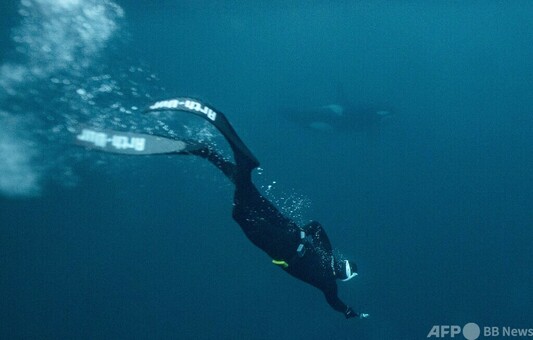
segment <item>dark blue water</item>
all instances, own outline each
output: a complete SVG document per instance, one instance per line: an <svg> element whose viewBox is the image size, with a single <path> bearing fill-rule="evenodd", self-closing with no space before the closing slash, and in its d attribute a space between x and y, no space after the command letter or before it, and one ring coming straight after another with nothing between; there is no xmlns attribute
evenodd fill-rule
<svg viewBox="0 0 533 340"><path fill-rule="evenodd" d="M3 66L0 99L0 338L103 339L140 338L219 339L425 339L434 325L463 325L473 321L482 327L532 328L533 236L533 5L530 1L410 2L271 2L267 3L194 1L118 2L125 16L110 15L107 21L90 20L86 29L69 36L56 34L28 40L28 45L13 38L15 29L80 11L88 18L104 18L86 13L104 2L88 1L92 7L79 9L74 1L34 1L3 3L0 54ZM132 106L176 95L198 96L224 112L265 169L254 180L282 207L302 214L301 220L317 219L323 224L334 246L359 264L358 278L339 285L341 298L357 310L370 313L369 320L349 320L330 309L319 291L285 274L247 240L231 217L232 186L216 169L202 160L185 157L129 157L95 154L70 146L69 129L83 122L149 129L149 125ZM313 107L337 102L339 82L355 104L392 108L394 114L375 136L356 132L322 133L291 124L278 113L286 107ZM60 7L55 11L21 15L16 12L30 3ZM48 50L32 47L49 38L62 40ZM283 203L291 195L311 204ZM80 89L99 94L92 103ZM22 79L12 76L18 68ZM107 74L111 78L90 78Z"/></svg>

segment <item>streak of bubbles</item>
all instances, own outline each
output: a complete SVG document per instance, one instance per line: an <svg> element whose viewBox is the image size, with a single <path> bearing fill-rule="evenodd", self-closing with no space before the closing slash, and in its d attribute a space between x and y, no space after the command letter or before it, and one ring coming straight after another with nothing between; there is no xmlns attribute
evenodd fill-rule
<svg viewBox="0 0 533 340"><path fill-rule="evenodd" d="M267 184L263 184L260 186L266 197L277 206L284 215L290 218L300 225L306 224L307 220L305 217L307 212L311 205L311 200L307 197L293 190L289 191L278 192L275 180ZM262 168L258 168L258 175L262 176L264 171Z"/></svg>
<svg viewBox="0 0 533 340"><path fill-rule="evenodd" d="M141 114L142 109L154 99L154 92L159 97L165 95L165 89L159 85L159 80L148 67L137 60L128 59L123 51L127 38L123 10L111 0L22 0L19 6L20 24L12 30L12 39L15 44L12 59L0 65L0 194L25 197L39 194L47 183L54 182L72 186L77 180L72 167L73 161L85 157L83 152L71 146L75 134L82 126L89 125L96 128L124 129L141 132L166 135L174 133L170 127L159 122L156 116Z"/></svg>

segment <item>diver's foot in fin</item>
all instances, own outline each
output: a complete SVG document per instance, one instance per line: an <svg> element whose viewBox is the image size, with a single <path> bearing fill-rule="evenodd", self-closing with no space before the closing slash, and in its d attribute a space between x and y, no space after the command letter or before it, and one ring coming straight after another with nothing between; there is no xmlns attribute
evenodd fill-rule
<svg viewBox="0 0 533 340"><path fill-rule="evenodd" d="M217 152L211 146L203 144L202 147L189 153L190 154L198 156L207 160L223 172L226 177L235 184L237 171L237 166L225 158Z"/></svg>
<svg viewBox="0 0 533 340"><path fill-rule="evenodd" d="M148 107L144 112L169 111L176 111L192 113L204 119L216 127L223 135L230 145L234 153L236 161L240 166L245 166L246 168L253 169L259 166L259 162L248 148L242 141L232 126L227 119L224 114L208 106L196 99L184 97L180 97L169 100L164 100L156 102Z"/></svg>
<svg viewBox="0 0 533 340"><path fill-rule="evenodd" d="M337 278L345 282L348 281L358 275L357 272L357 267L355 263L351 261L346 260L340 261L338 261L336 270L337 276Z"/></svg>

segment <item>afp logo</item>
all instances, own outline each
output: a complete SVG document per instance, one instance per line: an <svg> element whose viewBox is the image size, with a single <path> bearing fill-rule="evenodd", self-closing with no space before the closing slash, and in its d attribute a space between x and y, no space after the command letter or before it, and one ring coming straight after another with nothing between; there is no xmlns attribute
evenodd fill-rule
<svg viewBox="0 0 533 340"><path fill-rule="evenodd" d="M462 334L463 337L468 340L475 340L479 338L480 334L480 327L475 323L468 323L461 328L461 327L457 325L434 325L428 333L427 338L433 338L431 337L440 338L448 338L446 337L454 338L457 336Z"/></svg>

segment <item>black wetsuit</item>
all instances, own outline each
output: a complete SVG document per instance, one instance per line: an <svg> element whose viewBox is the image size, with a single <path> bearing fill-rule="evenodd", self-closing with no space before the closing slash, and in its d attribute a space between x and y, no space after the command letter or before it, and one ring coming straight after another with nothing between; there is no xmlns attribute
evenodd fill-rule
<svg viewBox="0 0 533 340"><path fill-rule="evenodd" d="M281 266L285 271L293 276L314 286L323 292L329 305L349 318L359 316L353 310L340 300L337 294L337 286L336 281L343 269L343 263L333 255L331 244L324 230L318 222L312 222L300 228L294 221L284 216L272 203L259 193L252 181L251 174L254 166L249 164L246 158L235 152L236 165L223 159L220 155L209 147L193 153L207 159L221 170L235 185L233 216L251 242L269 255L272 259L285 262L289 266ZM303 243L305 247L305 254L300 257L297 253L297 247ZM306 236L305 240L301 240L301 231L304 231Z"/></svg>
<svg viewBox="0 0 533 340"><path fill-rule="evenodd" d="M346 280L356 276L355 263L334 256L329 239L319 223L313 222L301 227L285 216L269 201L263 197L252 182L251 173L260 164L238 136L229 122L223 114L197 100L186 97L179 97L174 99L155 102L145 112L164 111L168 110L192 113L203 118L215 126L227 140L234 154L235 164L226 160L210 147L200 142L127 132L103 131L84 129L76 136L76 143L86 147L112 153L134 155L167 154L196 155L207 159L223 172L235 185L233 216L251 242L264 251L284 270L291 275L312 285L322 291L331 307L342 313L348 318L359 316L366 319L367 314L357 314L337 297L336 279Z"/></svg>

